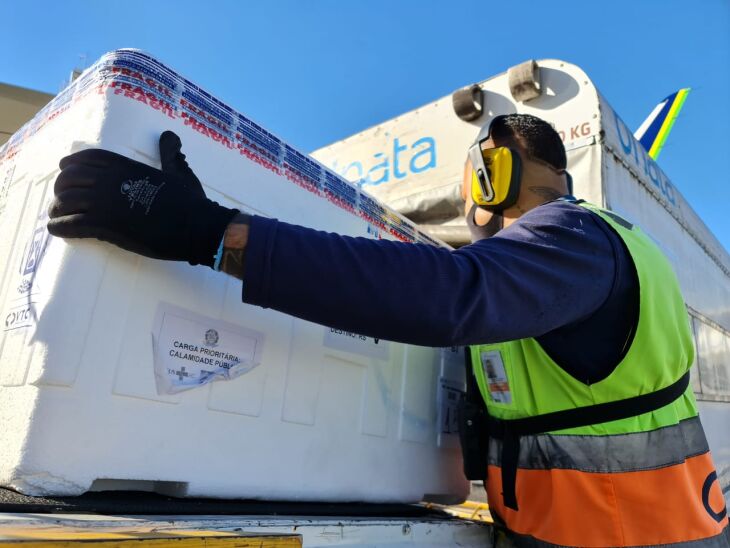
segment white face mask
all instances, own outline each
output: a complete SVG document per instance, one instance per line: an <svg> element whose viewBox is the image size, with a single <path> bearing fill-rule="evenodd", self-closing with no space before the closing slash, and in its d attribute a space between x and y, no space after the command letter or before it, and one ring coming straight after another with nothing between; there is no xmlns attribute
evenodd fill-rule
<svg viewBox="0 0 730 548"><path fill-rule="evenodd" d="M470 233L472 243L476 242L480 240L492 237L503 228L503 217L501 213L493 212L490 221L485 225L481 226L476 223L475 217L478 206L473 204L466 216L466 223Z"/></svg>

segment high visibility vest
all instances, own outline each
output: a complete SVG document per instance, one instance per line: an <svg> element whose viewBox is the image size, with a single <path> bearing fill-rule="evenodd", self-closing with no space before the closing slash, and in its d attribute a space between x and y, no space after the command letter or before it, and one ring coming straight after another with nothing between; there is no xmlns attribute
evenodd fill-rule
<svg viewBox="0 0 730 548"><path fill-rule="evenodd" d="M694 351L688 315L674 272L665 257L641 230L612 213L589 204L580 204L600 217L623 239L636 268L640 287L638 324L622 360L608 378L589 385L577 380L556 364L533 337L499 344L478 345L470 348L473 371L487 408L490 433L486 485L490 510L517 544L579 546L583 547L658 545L694 541L701 547L730 545L730 532L725 504L688 379Z"/></svg>

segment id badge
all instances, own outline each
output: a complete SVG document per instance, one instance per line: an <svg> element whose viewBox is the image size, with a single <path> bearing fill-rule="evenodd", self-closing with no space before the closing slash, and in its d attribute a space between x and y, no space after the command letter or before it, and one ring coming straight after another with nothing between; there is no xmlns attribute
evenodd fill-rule
<svg viewBox="0 0 730 548"><path fill-rule="evenodd" d="M492 401L499 403L510 404L512 401L509 382L501 354L498 350L494 350L480 353L482 367Z"/></svg>

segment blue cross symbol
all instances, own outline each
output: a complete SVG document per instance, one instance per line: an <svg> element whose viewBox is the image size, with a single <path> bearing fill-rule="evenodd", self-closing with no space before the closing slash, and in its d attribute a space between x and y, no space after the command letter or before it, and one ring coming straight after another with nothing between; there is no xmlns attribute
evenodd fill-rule
<svg viewBox="0 0 730 548"><path fill-rule="evenodd" d="M178 377L181 382L183 378L184 377L189 377L189 372L186 371L185 366L183 366L180 371L175 371L175 373Z"/></svg>

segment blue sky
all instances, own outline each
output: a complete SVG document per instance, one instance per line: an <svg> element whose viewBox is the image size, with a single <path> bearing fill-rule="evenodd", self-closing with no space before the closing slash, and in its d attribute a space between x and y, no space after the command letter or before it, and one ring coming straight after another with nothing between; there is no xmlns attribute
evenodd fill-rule
<svg viewBox="0 0 730 548"><path fill-rule="evenodd" d="M660 99L679 88L689 86L693 89L658 162L726 248L730 249L730 6L729 0L661 1L656 0L566 1L413 1L409 0L273 1L201 1L0 0L4 51L0 58L0 81L56 93L74 66L92 62L104 52L121 47L142 48L298 147L308 152L433 100L467 84L484 79L528 58L559 58L581 66L630 127L636 128Z"/></svg>

